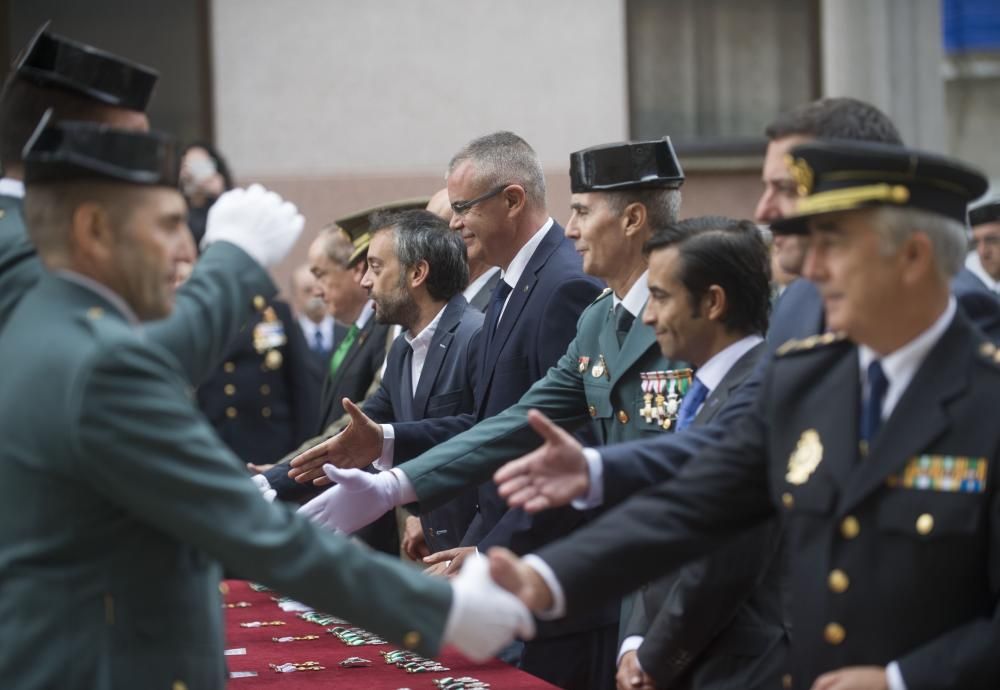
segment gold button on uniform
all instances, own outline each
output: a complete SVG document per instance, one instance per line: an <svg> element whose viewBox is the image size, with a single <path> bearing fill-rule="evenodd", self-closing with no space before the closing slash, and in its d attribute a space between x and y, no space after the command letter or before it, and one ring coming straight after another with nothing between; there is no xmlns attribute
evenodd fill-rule
<svg viewBox="0 0 1000 690"><path fill-rule="evenodd" d="M266 306L266 300L260 295L258 295L253 298L253 304L254 308L260 311L264 310Z"/></svg>
<svg viewBox="0 0 1000 690"><path fill-rule="evenodd" d="M934 519L932 515L927 513L924 513L919 516L916 522L916 530L921 535L927 535L931 533L934 527Z"/></svg>
<svg viewBox="0 0 1000 690"><path fill-rule="evenodd" d="M844 593L848 588L850 583L850 579L844 571L839 569L835 569L828 575L828 584L831 591L835 593Z"/></svg>
<svg viewBox="0 0 1000 690"><path fill-rule="evenodd" d="M840 529L842 536L846 539L853 539L859 535L860 527L858 520L853 516L847 516L841 523Z"/></svg>
<svg viewBox="0 0 1000 690"><path fill-rule="evenodd" d="M272 412L271 408L266 406L261 409L261 416L267 418L271 416Z"/></svg>
<svg viewBox="0 0 1000 690"><path fill-rule="evenodd" d="M226 384L224 387L224 391L225 395L230 396L235 395L236 389L233 384Z"/></svg>
<svg viewBox="0 0 1000 690"><path fill-rule="evenodd" d="M786 492L781 495L782 505L787 509L792 509L794 506L794 498L791 493Z"/></svg>
<svg viewBox="0 0 1000 690"><path fill-rule="evenodd" d="M229 589L228 584L224 582L220 582L219 585L219 590L220 594L224 595L228 595Z"/></svg>
<svg viewBox="0 0 1000 690"><path fill-rule="evenodd" d="M269 385L265 384L261 385L259 390L262 395L269 395L271 390Z"/></svg>
<svg viewBox="0 0 1000 690"><path fill-rule="evenodd" d="M619 422L623 424L627 424L629 420L628 414L623 410L619 410L617 414L617 418Z"/></svg>
<svg viewBox="0 0 1000 690"><path fill-rule="evenodd" d="M238 413L236 407L227 407L225 413L227 417L231 419L236 418Z"/></svg>
<svg viewBox="0 0 1000 690"><path fill-rule="evenodd" d="M223 366L225 373L233 373L235 370L235 363L231 361L226 361Z"/></svg>
<svg viewBox="0 0 1000 690"><path fill-rule="evenodd" d="M589 405L588 407L588 411L591 417L596 417L597 411L595 406L593 405Z"/></svg>
<svg viewBox="0 0 1000 690"><path fill-rule="evenodd" d="M404 647L408 649L415 649L420 644L421 638L420 634L415 631L410 631L404 635L403 640Z"/></svg>
<svg viewBox="0 0 1000 690"><path fill-rule="evenodd" d="M172 686L172 690L188 690L188 686L182 681L178 681L180 680L174 682Z"/></svg>
<svg viewBox="0 0 1000 690"><path fill-rule="evenodd" d="M846 637L846 632L842 625L835 623L828 623L824 629L824 640L831 645L837 646L841 644Z"/></svg>
<svg viewBox="0 0 1000 690"><path fill-rule="evenodd" d="M784 674L782 677L782 687L786 690L790 690L792 687L792 678L791 674Z"/></svg>

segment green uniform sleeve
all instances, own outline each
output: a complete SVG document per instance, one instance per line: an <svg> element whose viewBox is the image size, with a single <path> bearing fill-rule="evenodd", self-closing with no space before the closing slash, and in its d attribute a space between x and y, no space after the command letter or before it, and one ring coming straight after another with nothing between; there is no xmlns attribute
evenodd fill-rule
<svg viewBox="0 0 1000 690"><path fill-rule="evenodd" d="M228 570L268 585L285 594L433 656L439 648L451 598L450 586L442 580L428 577L397 560L362 549L342 537L316 527L283 506L267 503L242 469L239 460L223 446L184 394L185 382L170 366L169 358L143 345L128 342L103 353L82 379L76 435L79 440L80 472L99 494L122 508L126 515L161 531L176 541L192 545L223 564Z"/></svg>

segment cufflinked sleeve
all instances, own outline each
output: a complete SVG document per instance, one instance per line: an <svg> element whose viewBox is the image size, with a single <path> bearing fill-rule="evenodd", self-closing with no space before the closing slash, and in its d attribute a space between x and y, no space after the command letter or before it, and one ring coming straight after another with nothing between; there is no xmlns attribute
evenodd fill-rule
<svg viewBox="0 0 1000 690"><path fill-rule="evenodd" d="M175 541L195 547L240 576L260 581L287 595L432 656L439 648L452 595L446 582L421 575L416 569L362 548L337 535L322 530L280 505L266 503L237 460L222 444L194 408L185 391L185 383L167 357L140 343L129 342L106 348L84 376L76 430L81 478L123 512L123 519L146 524Z"/></svg>
<svg viewBox="0 0 1000 690"><path fill-rule="evenodd" d="M147 324L146 331L149 339L171 352L181 365L190 385L197 387L222 361L228 348L240 329L256 311L264 309L268 300L278 292L266 270L241 249L228 242L217 242L207 249L199 259L190 278L177 292L175 307L170 317Z"/></svg>

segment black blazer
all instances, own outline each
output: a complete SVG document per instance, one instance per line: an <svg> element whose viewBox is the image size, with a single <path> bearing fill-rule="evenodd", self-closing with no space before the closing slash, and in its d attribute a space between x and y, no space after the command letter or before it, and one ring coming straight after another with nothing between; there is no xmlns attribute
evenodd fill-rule
<svg viewBox="0 0 1000 690"><path fill-rule="evenodd" d="M312 434L316 422L319 394L319 384L314 375L313 355L306 345L303 335L287 304L278 300L271 300L269 304L278 319L271 324L262 325L262 314L258 314L244 327L230 344L223 362L198 389L198 405L222 440L243 462L268 463L294 449ZM284 344L265 350L254 341L258 331L269 326L283 337Z"/></svg>
<svg viewBox="0 0 1000 690"><path fill-rule="evenodd" d="M472 412L474 402L474 388L477 365L475 346L484 316L459 293L452 298L446 306L431 342L415 393L402 382L411 380L404 375L404 367L409 365L408 345L402 334L394 341L387 357L386 369L379 389L361 406L365 413L377 423L404 422ZM427 544L432 553L458 546L476 511L477 498L475 487L468 487L453 499L433 510L424 512L420 515Z"/></svg>
<svg viewBox="0 0 1000 690"><path fill-rule="evenodd" d="M319 421L315 433L320 434L332 423L341 418L345 413L341 400L345 397L353 401L363 400L386 358L386 345L391 325L377 323L374 313L361 330L342 361L334 378L327 374L322 388Z"/></svg>
<svg viewBox="0 0 1000 690"><path fill-rule="evenodd" d="M680 690L686 688L772 688L780 686L788 640L781 610L780 564L776 556L780 536L776 520L752 528L708 558L693 563L643 588L622 631L622 636L640 635L645 638L637 653L643 669L653 677L658 686ZM749 378L766 347L762 342L737 360L709 396L693 421L694 426L710 423L729 396Z"/></svg>
<svg viewBox="0 0 1000 690"><path fill-rule="evenodd" d="M609 597L708 552L734 533L777 514L782 516L789 567L789 618L794 630L788 667L793 688L808 688L819 674L847 665L898 662L909 690L1000 687L1000 606L1000 498L996 468L1000 458L1000 425L983 423L983 412L1000 406L1000 370L995 347L959 312L916 374L865 457L861 457L857 438L860 391L857 348L847 341L805 348L774 360L757 405L725 438L687 465L679 477L640 494L565 541L539 551L563 586L569 610L593 606L596 591ZM945 465L971 459L982 463L979 483ZM932 477L957 477L961 484L919 484L921 471Z"/></svg>

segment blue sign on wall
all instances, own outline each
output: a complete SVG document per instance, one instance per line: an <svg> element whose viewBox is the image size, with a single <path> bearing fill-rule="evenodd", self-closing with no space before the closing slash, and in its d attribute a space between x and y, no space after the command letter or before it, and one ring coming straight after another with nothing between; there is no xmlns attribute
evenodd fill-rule
<svg viewBox="0 0 1000 690"><path fill-rule="evenodd" d="M959 54L973 52L993 51L1000 52L1000 2L996 0L942 0L942 19L945 51L949 54Z"/></svg>

